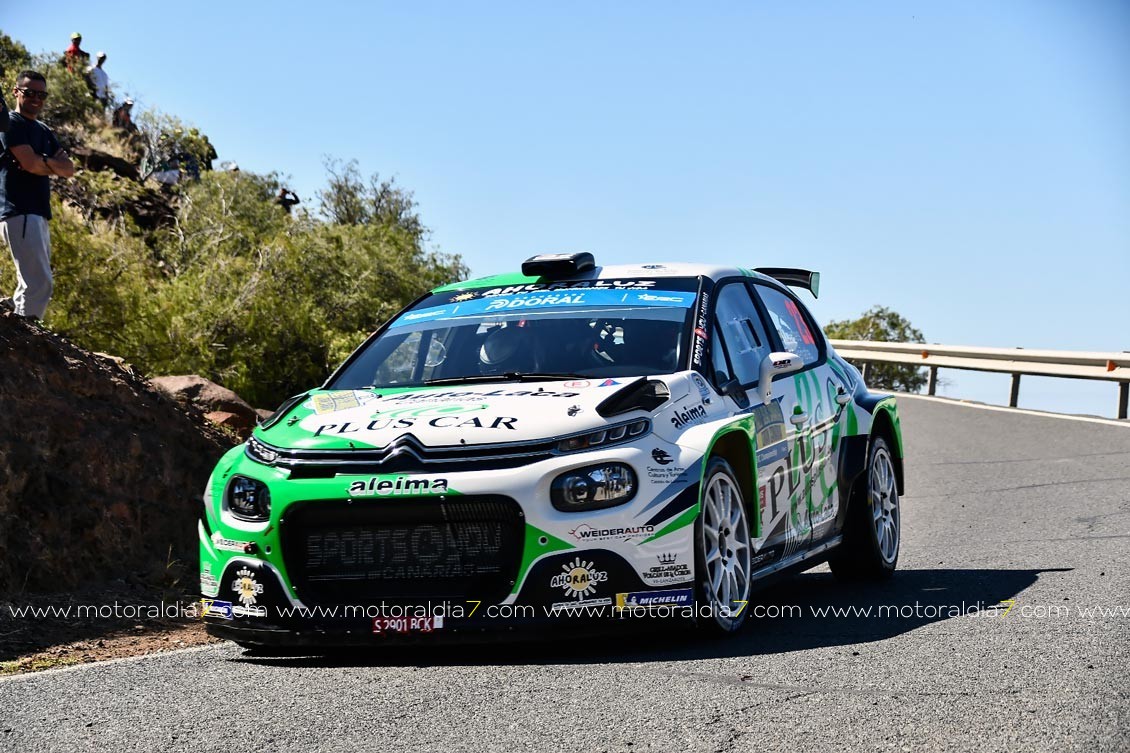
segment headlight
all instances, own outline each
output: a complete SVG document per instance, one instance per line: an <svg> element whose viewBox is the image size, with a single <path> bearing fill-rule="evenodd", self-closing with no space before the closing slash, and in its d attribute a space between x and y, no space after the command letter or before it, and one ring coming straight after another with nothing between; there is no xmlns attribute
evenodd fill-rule
<svg viewBox="0 0 1130 753"><path fill-rule="evenodd" d="M245 449L245 454L255 461L269 465L273 465L280 455L277 451L253 437L249 439Z"/></svg>
<svg viewBox="0 0 1130 753"><path fill-rule="evenodd" d="M567 512L594 510L611 507L628 502L635 494L637 487L636 477L631 468L621 463L608 463L570 471L562 474L555 479L551 486L551 502L556 509Z"/></svg>
<svg viewBox="0 0 1130 753"><path fill-rule="evenodd" d="M649 420L643 419L608 427L601 430L564 438L557 443L558 452L571 452L612 445L634 440L646 434L652 428Z"/></svg>
<svg viewBox="0 0 1130 753"><path fill-rule="evenodd" d="M260 521L267 520L270 516L270 494L266 485L257 480L241 476L234 476L227 487L226 500L228 509L235 517L245 520Z"/></svg>

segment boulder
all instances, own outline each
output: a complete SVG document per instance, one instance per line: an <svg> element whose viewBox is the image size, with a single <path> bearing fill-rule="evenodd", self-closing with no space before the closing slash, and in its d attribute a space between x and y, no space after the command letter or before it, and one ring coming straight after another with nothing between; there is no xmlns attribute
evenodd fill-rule
<svg viewBox="0 0 1130 753"><path fill-rule="evenodd" d="M207 418L215 423L234 429L242 436L246 436L256 424L259 416L255 409L234 392L228 389L197 375L180 375L150 378L150 383L158 390L185 407L194 406L204 413Z"/></svg>

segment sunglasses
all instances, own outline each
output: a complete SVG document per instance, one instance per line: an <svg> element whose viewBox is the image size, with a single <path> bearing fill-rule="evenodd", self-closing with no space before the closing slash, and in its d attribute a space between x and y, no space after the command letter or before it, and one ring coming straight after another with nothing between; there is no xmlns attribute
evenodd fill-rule
<svg viewBox="0 0 1130 753"><path fill-rule="evenodd" d="M20 92L25 97L32 99L37 99L44 102L48 97L48 92L44 91L39 91L28 88L17 88L16 91Z"/></svg>

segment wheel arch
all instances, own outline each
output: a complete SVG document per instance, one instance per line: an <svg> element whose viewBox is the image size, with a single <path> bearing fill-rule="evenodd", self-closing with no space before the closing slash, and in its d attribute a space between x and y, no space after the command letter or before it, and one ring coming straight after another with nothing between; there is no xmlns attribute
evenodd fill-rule
<svg viewBox="0 0 1130 753"><path fill-rule="evenodd" d="M891 447L898 491L900 495L905 493L905 487L903 465L904 451L897 405L892 397L882 401L876 406L871 429L871 436L882 436Z"/></svg>
<svg viewBox="0 0 1130 753"><path fill-rule="evenodd" d="M711 457L719 457L726 460L735 474L749 513L749 520L758 530L753 533L754 537L760 536L760 516L756 510L757 490L756 465L754 461L753 446L749 428L743 425L731 425L718 433L713 439L705 456L700 494L705 494L705 476Z"/></svg>

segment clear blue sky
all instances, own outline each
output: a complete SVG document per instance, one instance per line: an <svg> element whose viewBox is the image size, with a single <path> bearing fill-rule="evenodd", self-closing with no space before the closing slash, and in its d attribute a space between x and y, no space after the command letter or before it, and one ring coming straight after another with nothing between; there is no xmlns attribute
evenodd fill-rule
<svg viewBox="0 0 1130 753"><path fill-rule="evenodd" d="M890 306L909 318L934 343L1121 351L1130 346L1130 2L1025 0L1013 2L535 3L94 3L8 4L0 29L38 51L63 49L74 30L83 32L85 50L108 52L107 70L118 92L189 121L209 134L223 159L257 172L281 171L308 204L323 180L323 155L357 159L364 173L380 172L414 191L436 248L463 256L476 275L512 270L533 252L591 250L601 262L691 260L811 267L823 273L823 297L812 307L821 321L853 317L875 303ZM1032 379L1022 384L1021 405L1113 415L1114 385ZM1007 378L950 372L949 394L994 402L1007 400Z"/></svg>

